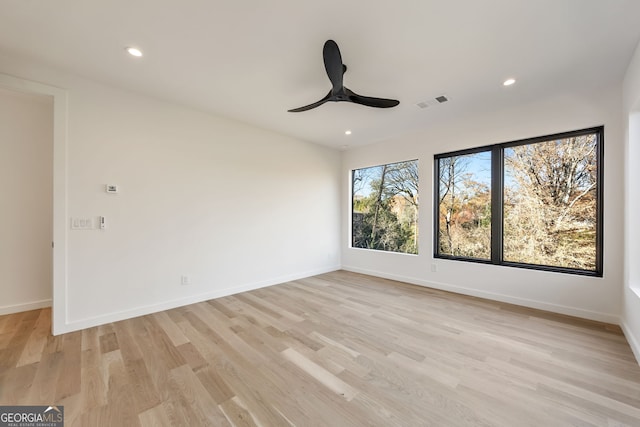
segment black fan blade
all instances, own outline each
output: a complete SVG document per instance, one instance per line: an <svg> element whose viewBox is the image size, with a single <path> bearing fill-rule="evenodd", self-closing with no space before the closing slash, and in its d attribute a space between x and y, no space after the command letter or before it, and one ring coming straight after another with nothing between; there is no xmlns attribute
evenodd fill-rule
<svg viewBox="0 0 640 427"><path fill-rule="evenodd" d="M324 45L323 52L324 65L328 76L333 86L332 93L335 94L343 88L343 73L347 70L343 65L339 48L335 41L331 40L327 40Z"/></svg>
<svg viewBox="0 0 640 427"><path fill-rule="evenodd" d="M342 62L341 54L338 46L336 42L332 40L327 40L324 45L323 50L323 58L326 72L332 84L332 89L324 98L312 104L294 109L288 110L288 112L303 112L317 107L329 101L338 102L351 102L371 107L382 108L390 108L399 105L399 100L361 96L344 87L343 82L343 74L347 71L347 67Z"/></svg>
<svg viewBox="0 0 640 427"><path fill-rule="evenodd" d="M331 100L332 92L331 94L331 90L325 97L318 101L309 105L289 110L287 111L290 112L301 112L309 110L318 107L323 104Z"/></svg>
<svg viewBox="0 0 640 427"><path fill-rule="evenodd" d="M346 88L345 89L349 101L355 103L371 107L380 108L390 108L399 105L399 101L397 100L380 98L361 96Z"/></svg>

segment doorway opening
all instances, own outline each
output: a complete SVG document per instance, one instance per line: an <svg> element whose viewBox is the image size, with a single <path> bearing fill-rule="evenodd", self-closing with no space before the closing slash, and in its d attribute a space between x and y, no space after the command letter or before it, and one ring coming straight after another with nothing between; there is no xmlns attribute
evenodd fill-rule
<svg viewBox="0 0 640 427"><path fill-rule="evenodd" d="M21 205L12 209L10 221L15 228L11 233L14 250L21 245L25 245L32 250L20 250L14 256L21 265L2 278L2 287L11 286L11 301L3 299L3 305L7 313L27 310L52 305L52 334L57 335L66 331L67 235L67 162L66 158L67 136L67 91L58 88L0 73L0 93L9 104L13 102L14 107L19 104L27 110L40 112L48 123L35 125L44 133L49 132L49 145L25 142L1 148L30 164L31 173L23 174L13 166L14 178L1 184L12 190L13 200L5 202ZM29 275L28 281L49 281L25 292L18 288L28 280L20 275ZM7 131L22 137L33 129L17 126ZM27 222L17 218L20 214L33 219ZM46 210L45 215L37 215L36 210ZM11 251L13 247L6 247L3 251ZM3 288L2 295L9 295Z"/></svg>

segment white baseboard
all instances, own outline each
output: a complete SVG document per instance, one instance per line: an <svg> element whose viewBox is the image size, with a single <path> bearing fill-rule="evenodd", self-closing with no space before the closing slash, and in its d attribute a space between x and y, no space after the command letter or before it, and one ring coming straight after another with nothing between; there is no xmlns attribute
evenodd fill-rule
<svg viewBox="0 0 640 427"><path fill-rule="evenodd" d="M619 325L620 321L619 315L586 310L579 308L550 303L485 291L438 282L428 281L411 277L386 273L378 271L346 266L343 265L342 269L350 271L374 276L408 283L426 287L462 294L533 308L587 319Z"/></svg>
<svg viewBox="0 0 640 427"><path fill-rule="evenodd" d="M57 334L62 334L118 321L132 318L200 302L266 287L325 273L335 271L340 269L339 264L331 267L314 270L276 277L268 280L250 283L238 286L190 296L184 298L176 299L160 303L143 306L99 316L67 322Z"/></svg>
<svg viewBox="0 0 640 427"><path fill-rule="evenodd" d="M0 315L12 314L15 313L33 310L52 306L52 300L50 299L32 302L5 306L0 306Z"/></svg>
<svg viewBox="0 0 640 427"><path fill-rule="evenodd" d="M635 357L640 365L640 340L636 338L636 337L623 319L620 319L619 323L622 330L628 342Z"/></svg>

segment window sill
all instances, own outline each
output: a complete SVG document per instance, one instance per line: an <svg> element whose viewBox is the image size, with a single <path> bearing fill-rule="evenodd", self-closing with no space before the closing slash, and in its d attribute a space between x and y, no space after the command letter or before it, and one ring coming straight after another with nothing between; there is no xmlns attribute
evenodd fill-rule
<svg viewBox="0 0 640 427"><path fill-rule="evenodd" d="M420 254L415 254L403 252L388 251L376 249L362 248L350 246L349 249L355 250L358 251L363 251L376 253L393 254L397 255L408 256L416 257Z"/></svg>

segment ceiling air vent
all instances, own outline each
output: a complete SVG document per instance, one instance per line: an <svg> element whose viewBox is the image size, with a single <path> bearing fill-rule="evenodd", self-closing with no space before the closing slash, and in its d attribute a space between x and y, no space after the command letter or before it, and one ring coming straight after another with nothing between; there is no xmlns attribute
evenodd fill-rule
<svg viewBox="0 0 640 427"><path fill-rule="evenodd" d="M446 95L442 95L420 102L416 104L419 108L424 109L429 107L447 102L449 99Z"/></svg>

